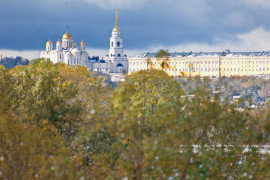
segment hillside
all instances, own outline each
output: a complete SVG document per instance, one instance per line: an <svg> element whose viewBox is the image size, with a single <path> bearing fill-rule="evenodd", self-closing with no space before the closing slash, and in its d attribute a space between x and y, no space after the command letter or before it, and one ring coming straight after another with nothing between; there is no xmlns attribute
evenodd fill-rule
<svg viewBox="0 0 270 180"><path fill-rule="evenodd" d="M4 58L0 61L0 65L4 66L5 68L10 69L18 65L27 65L29 64L29 60L28 59L24 59L21 57L15 57L17 58L10 57L6 57Z"/></svg>

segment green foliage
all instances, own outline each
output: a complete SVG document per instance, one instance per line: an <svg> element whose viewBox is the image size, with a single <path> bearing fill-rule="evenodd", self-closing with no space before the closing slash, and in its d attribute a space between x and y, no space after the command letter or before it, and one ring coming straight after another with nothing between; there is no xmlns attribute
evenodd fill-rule
<svg viewBox="0 0 270 180"><path fill-rule="evenodd" d="M167 50L160 49L162 50L158 51L156 57L159 58L165 58L169 57L169 54Z"/></svg>
<svg viewBox="0 0 270 180"><path fill-rule="evenodd" d="M23 120L32 121L39 124L45 121L49 122L56 127L58 131L69 137L74 135L79 124L82 120L88 107L90 109L94 102L90 99L92 95L98 97L98 89L102 90L102 81L97 78L92 78L90 74L85 67L75 66L70 66L63 64L58 64L54 65L52 62L38 59L31 62L29 66L18 66L14 69L11 70L14 85L13 89L17 94L9 94L10 98L16 102L12 108L15 115L20 116ZM95 95L91 94L93 91L95 92Z"/></svg>
<svg viewBox="0 0 270 180"><path fill-rule="evenodd" d="M162 49L158 52L157 53L156 57L157 59L162 61L160 64L162 70L167 68L171 68L170 67L167 61L168 61L169 57L169 54L167 50L164 50Z"/></svg>
<svg viewBox="0 0 270 180"><path fill-rule="evenodd" d="M81 173L79 168L80 164L76 159L72 157L72 153L66 149L60 137L57 136L46 138L46 134L41 134L42 130L35 126L32 126L27 123L23 123L12 116L9 112L5 111L6 112L0 111L0 145L1 143L0 152L0 179L40 179L38 178L47 179L72 179L73 173L77 173L76 177L79 178Z"/></svg>
<svg viewBox="0 0 270 180"><path fill-rule="evenodd" d="M165 178L188 179L229 178L250 177L255 178L269 177L269 173L263 167L268 165L269 156L260 155L257 148L250 148L253 150L244 153L244 149L257 145L266 144L269 140L269 132L262 130L268 127L268 117L261 118L260 122L247 112L240 112L230 103L221 104L217 97L213 100L207 87L207 79L203 84L199 78L195 79L197 85L193 90L182 86L162 71L149 70L135 73L127 77L125 82L119 85L112 95L112 105L108 107L106 115L93 114L89 120L91 127L88 132L84 127L78 137L78 144L87 144L82 153L87 154L89 168L96 173L96 178L111 178L120 179L126 177L130 179L156 179ZM187 96L183 89L188 89L194 96ZM94 144L99 149L86 148Z"/></svg>
<svg viewBox="0 0 270 180"><path fill-rule="evenodd" d="M49 61L40 59L32 61L28 66L19 66L9 71L0 66L0 90L1 88L0 97L6 99L0 99L1 107L1 111L0 115L1 119L0 134L2 135L0 145L0 153L6 161L3 162L0 167L0 176L12 179L31 179L35 177L42 177L45 179L76 179L87 172L81 173L84 167L81 167L82 161L76 154L72 154L70 146L79 126L89 110L94 107L96 98L102 99L104 92L108 93L110 91L104 87L101 79L92 76L85 67L75 66L70 66L63 64L54 64ZM37 167L33 169L30 167Z"/></svg>

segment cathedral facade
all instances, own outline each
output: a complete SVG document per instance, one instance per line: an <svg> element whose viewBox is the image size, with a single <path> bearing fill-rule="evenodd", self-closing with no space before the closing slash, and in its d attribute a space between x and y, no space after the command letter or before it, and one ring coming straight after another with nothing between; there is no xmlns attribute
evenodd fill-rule
<svg viewBox="0 0 270 180"><path fill-rule="evenodd" d="M40 55L40 58L50 59L52 62L57 63L65 63L71 65L78 65L87 66L88 64L88 54L85 49L85 43L83 40L80 42L80 46L78 50L72 36L68 33L68 27L66 32L62 37L62 41L61 43L60 38L56 43L56 47L54 50L53 43L49 37L49 40L46 44L46 51L42 51Z"/></svg>

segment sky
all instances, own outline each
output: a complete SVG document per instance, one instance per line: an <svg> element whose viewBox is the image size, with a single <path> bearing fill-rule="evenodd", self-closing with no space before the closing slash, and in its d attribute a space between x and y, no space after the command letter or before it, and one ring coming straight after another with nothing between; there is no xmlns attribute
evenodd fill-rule
<svg viewBox="0 0 270 180"><path fill-rule="evenodd" d="M215 51L222 51L229 49L232 51L270 51L270 0L0 0L0 54L7 56L22 56L31 59L39 57L40 51L45 49L45 45L48 40L49 36L54 43L66 32L66 26L69 25L69 31L78 45L82 38L86 43L87 50L90 56L106 56L109 46L109 41L115 20L115 9L117 4L118 10L119 29L120 27L124 41L124 47L126 52L129 57L140 53L151 52L156 52L160 49L165 49L171 52L204 51L204 52Z"/></svg>

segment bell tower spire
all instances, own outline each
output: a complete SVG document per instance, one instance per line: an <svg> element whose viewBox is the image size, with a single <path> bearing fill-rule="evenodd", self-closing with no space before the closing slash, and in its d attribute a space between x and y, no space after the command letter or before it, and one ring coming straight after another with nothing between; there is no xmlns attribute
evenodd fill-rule
<svg viewBox="0 0 270 180"><path fill-rule="evenodd" d="M118 27L118 10L116 6L116 15L115 26L113 30L114 31L120 31L120 29Z"/></svg>
<svg viewBox="0 0 270 180"><path fill-rule="evenodd" d="M118 20L117 7L116 10L116 15L115 28L119 29L118 28Z"/></svg>

